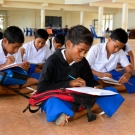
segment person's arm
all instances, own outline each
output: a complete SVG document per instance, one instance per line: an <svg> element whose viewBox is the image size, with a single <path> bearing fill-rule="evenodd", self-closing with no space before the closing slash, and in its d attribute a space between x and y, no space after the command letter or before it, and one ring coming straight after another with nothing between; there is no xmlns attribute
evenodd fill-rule
<svg viewBox="0 0 135 135"><path fill-rule="evenodd" d="M14 63L15 61L15 60L14 56L8 56L5 58L7 58L6 62L0 65L0 68L2 68L6 66Z"/></svg>
<svg viewBox="0 0 135 135"><path fill-rule="evenodd" d="M96 76L101 78L104 77L108 77L112 78L112 75L110 73L104 72L99 72L92 69L92 73Z"/></svg>
<svg viewBox="0 0 135 135"><path fill-rule="evenodd" d="M130 52L129 50L128 55L129 55L132 68L134 69L134 56L131 50Z"/></svg>
<svg viewBox="0 0 135 135"><path fill-rule="evenodd" d="M43 67L40 78L38 85L38 86L37 88L39 93L43 92L47 90L50 90L62 88L66 88L70 87L69 82L69 80L67 81L54 82L56 75L55 77L56 69L56 68L54 64L55 62L52 61L52 59L48 59L44 65L43 66Z"/></svg>

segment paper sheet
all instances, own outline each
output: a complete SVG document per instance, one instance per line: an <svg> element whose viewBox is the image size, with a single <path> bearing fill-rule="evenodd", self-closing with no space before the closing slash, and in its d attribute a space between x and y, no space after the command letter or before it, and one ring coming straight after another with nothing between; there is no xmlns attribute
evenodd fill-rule
<svg viewBox="0 0 135 135"><path fill-rule="evenodd" d="M108 90L97 89L90 87L74 87L72 88L66 88L67 90L71 90L77 92L88 94L93 95L104 96L109 95L113 95L118 94L118 93Z"/></svg>

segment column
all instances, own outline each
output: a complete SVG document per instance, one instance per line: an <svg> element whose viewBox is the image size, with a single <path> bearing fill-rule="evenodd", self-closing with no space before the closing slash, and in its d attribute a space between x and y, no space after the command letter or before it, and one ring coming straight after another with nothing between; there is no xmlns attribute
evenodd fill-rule
<svg viewBox="0 0 135 135"><path fill-rule="evenodd" d="M83 25L83 21L84 13L82 10L80 13L80 25Z"/></svg>
<svg viewBox="0 0 135 135"><path fill-rule="evenodd" d="M102 27L103 13L103 7L99 7L98 10L98 31L97 35L100 36L102 35Z"/></svg>
<svg viewBox="0 0 135 135"><path fill-rule="evenodd" d="M45 26L45 10L43 9L41 9L41 28L43 28L44 30Z"/></svg>
<svg viewBox="0 0 135 135"><path fill-rule="evenodd" d="M128 3L124 3L122 9L122 28L126 31L127 31L128 17Z"/></svg>

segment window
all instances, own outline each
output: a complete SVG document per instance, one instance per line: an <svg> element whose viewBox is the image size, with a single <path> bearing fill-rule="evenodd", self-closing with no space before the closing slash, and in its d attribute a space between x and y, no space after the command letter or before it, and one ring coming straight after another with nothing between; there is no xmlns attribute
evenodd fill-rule
<svg viewBox="0 0 135 135"><path fill-rule="evenodd" d="M103 23L102 31L104 31L108 28L110 29L108 30L113 30L113 15L111 14L109 15L103 15L103 20L102 25Z"/></svg>

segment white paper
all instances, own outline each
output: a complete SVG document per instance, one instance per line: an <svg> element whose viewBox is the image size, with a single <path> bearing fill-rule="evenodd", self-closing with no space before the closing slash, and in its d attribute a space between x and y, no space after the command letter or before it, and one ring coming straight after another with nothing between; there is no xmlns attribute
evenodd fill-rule
<svg viewBox="0 0 135 135"><path fill-rule="evenodd" d="M105 77L102 78L98 77L99 79L109 81L114 82L118 82L118 80L114 80L113 78Z"/></svg>
<svg viewBox="0 0 135 135"><path fill-rule="evenodd" d="M18 67L22 65L24 62L19 62L17 63L13 63L6 66L2 68L0 68L0 72L2 70L8 69L13 67L17 67L18 65Z"/></svg>
<svg viewBox="0 0 135 135"><path fill-rule="evenodd" d="M114 80L113 78L105 77L102 78L98 77L100 79L106 83L117 85L121 85L118 80Z"/></svg>
<svg viewBox="0 0 135 135"><path fill-rule="evenodd" d="M87 94L100 96L113 95L118 94L118 93L108 90L97 89L90 87L74 87L72 88L67 88L65 89L73 91Z"/></svg>

